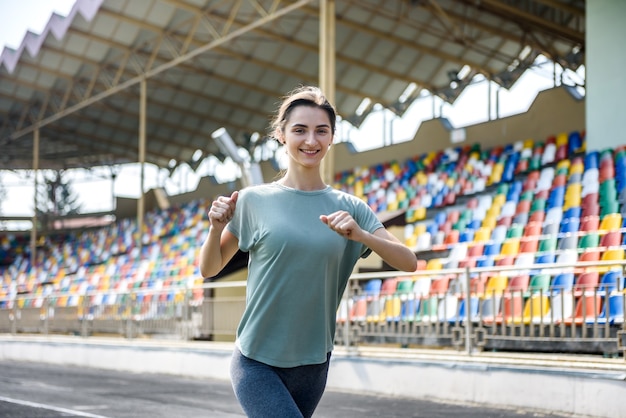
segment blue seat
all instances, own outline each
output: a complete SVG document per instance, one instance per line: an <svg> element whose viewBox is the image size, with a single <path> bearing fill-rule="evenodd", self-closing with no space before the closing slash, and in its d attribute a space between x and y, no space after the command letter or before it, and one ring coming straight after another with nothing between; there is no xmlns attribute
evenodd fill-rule
<svg viewBox="0 0 626 418"><path fill-rule="evenodd" d="M535 263L538 264L546 264L555 263L556 258L556 254L553 252L549 252L547 253L541 254L537 256Z"/></svg>
<svg viewBox="0 0 626 418"><path fill-rule="evenodd" d="M574 233L578 231L579 229L580 223L580 219L577 217L568 217L564 219L563 219L561 223L559 232L563 234L568 233Z"/></svg>
<svg viewBox="0 0 626 418"><path fill-rule="evenodd" d="M466 229L460 234L459 241L460 243L467 242L473 242L474 234L475 231L472 229Z"/></svg>
<svg viewBox="0 0 626 418"><path fill-rule="evenodd" d="M571 207L566 210L563 214L563 215L562 219L571 218L580 218L582 212L582 208L580 206L576 207Z"/></svg>
<svg viewBox="0 0 626 418"><path fill-rule="evenodd" d="M458 315L448 318L448 321L452 324L457 323L461 324L465 323L468 319L467 306L467 299L463 298L459 303ZM470 311L469 320L473 322L477 321L479 317L480 299L476 296L472 296L470 299Z"/></svg>
<svg viewBox="0 0 626 418"><path fill-rule="evenodd" d="M583 144L583 139L581 135L578 131L574 131L569 134L568 139L568 155L572 155L574 153L578 152L581 148Z"/></svg>
<svg viewBox="0 0 626 418"><path fill-rule="evenodd" d="M494 257L484 255L486 256L479 257L476 261L476 266L477 268L482 267L493 267L495 262Z"/></svg>
<svg viewBox="0 0 626 418"><path fill-rule="evenodd" d="M573 272L564 272L566 273L561 273L557 275L553 278L550 286L550 290L553 294L563 292L572 292L575 281L575 276Z"/></svg>
<svg viewBox="0 0 626 418"><path fill-rule="evenodd" d="M604 302L601 314L596 319L592 318L587 319L586 323L593 323L597 321L598 324L606 324L607 322L611 325L624 323L624 294L616 294L611 296L606 299L603 298Z"/></svg>
<svg viewBox="0 0 626 418"><path fill-rule="evenodd" d="M493 241L485 245L483 253L486 256L493 256L498 255L500 254L501 246L501 242L497 242Z"/></svg>
<svg viewBox="0 0 626 418"><path fill-rule="evenodd" d="M605 273L602 278L599 284L598 289L598 294L604 295L606 293L610 294L624 289L624 278L621 271L614 270L610 270Z"/></svg>
<svg viewBox="0 0 626 418"><path fill-rule="evenodd" d="M556 207L560 207L564 204L565 190L565 186L557 186L550 192L547 203L547 210Z"/></svg>
<svg viewBox="0 0 626 418"><path fill-rule="evenodd" d="M599 151L588 151L585 156L584 163L585 169L598 168L599 168Z"/></svg>

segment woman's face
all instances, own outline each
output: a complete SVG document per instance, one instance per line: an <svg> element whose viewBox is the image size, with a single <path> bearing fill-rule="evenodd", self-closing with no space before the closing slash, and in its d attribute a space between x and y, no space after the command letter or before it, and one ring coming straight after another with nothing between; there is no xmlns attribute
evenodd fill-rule
<svg viewBox="0 0 626 418"><path fill-rule="evenodd" d="M333 134L329 118L327 112L317 107L303 105L294 108L287 119L283 129L281 141L285 144L286 150L290 158L290 165L294 163L309 168L318 167L332 142L333 138Z"/></svg>

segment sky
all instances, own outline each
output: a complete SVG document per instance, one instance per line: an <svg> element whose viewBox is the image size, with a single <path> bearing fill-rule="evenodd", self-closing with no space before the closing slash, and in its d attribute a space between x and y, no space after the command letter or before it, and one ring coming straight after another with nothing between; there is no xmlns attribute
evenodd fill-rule
<svg viewBox="0 0 626 418"><path fill-rule="evenodd" d="M376 148L384 145L384 130L382 121L394 118L393 127L395 142L401 142L412 139L421 121L437 117L447 117L453 126L458 128L485 121L489 116L494 117L494 109L487 109L487 80L475 83L466 88L453 106L442 103L440 99L429 97L416 100L401 119L383 110L371 114L358 129L337 130L344 140L350 139L358 151ZM0 0L0 52L5 47L18 48L27 31L41 33L53 13L67 16L76 0ZM68 178L74 191L80 200L82 212L107 211L113 209L114 196L137 198L140 194L139 174L141 168L136 164L122 167L114 184L108 179L108 169L94 170L89 173L78 171ZM500 91L500 118L526 111L536 96L537 92L554 86L554 66L548 62L525 73L512 89ZM150 165L146 165L145 191L161 185L172 195L195 189L201 177L214 173L215 161L206 160L195 173L184 164L171 175L165 170L159 170ZM33 177L3 172L2 181L8 195L6 201L0 203L0 213L6 216L31 216L33 205ZM220 172L237 173L235 165ZM585 76L573 74L574 79ZM111 193L102 193L109 189ZM223 181L232 180L224 177Z"/></svg>
<svg viewBox="0 0 626 418"><path fill-rule="evenodd" d="M16 49L19 46L27 30L37 33L41 33L53 12L66 16L71 10L76 0L0 0L0 51L6 46Z"/></svg>

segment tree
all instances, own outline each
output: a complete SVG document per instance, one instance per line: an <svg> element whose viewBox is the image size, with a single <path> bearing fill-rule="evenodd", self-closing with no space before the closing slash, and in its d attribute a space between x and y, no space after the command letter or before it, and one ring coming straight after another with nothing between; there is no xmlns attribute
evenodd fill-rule
<svg viewBox="0 0 626 418"><path fill-rule="evenodd" d="M78 202L78 198L74 193L69 182L65 177L66 171L60 170L44 174L44 183L39 185L37 192L37 206L36 210L37 216L43 229L54 229L54 221L58 219L63 223L63 218L72 215L78 214L81 208Z"/></svg>

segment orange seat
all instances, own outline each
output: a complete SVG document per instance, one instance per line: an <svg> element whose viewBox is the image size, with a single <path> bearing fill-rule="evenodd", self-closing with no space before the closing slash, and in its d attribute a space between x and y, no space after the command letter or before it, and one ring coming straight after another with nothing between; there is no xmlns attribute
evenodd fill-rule
<svg viewBox="0 0 626 418"><path fill-rule="evenodd" d="M538 236L533 236L531 237L526 237L521 239L520 244L519 252L522 253L536 253L538 249L539 242L538 240Z"/></svg>
<svg viewBox="0 0 626 418"><path fill-rule="evenodd" d="M594 291L597 287L599 283L599 271L588 271L580 274L575 283L573 288L575 295L594 293Z"/></svg>
<svg viewBox="0 0 626 418"><path fill-rule="evenodd" d="M579 325L589 321L592 322L601 314L602 299L600 295L583 295L577 299L576 305L574 311L574 315L563 320L564 323L568 325L575 324Z"/></svg>

